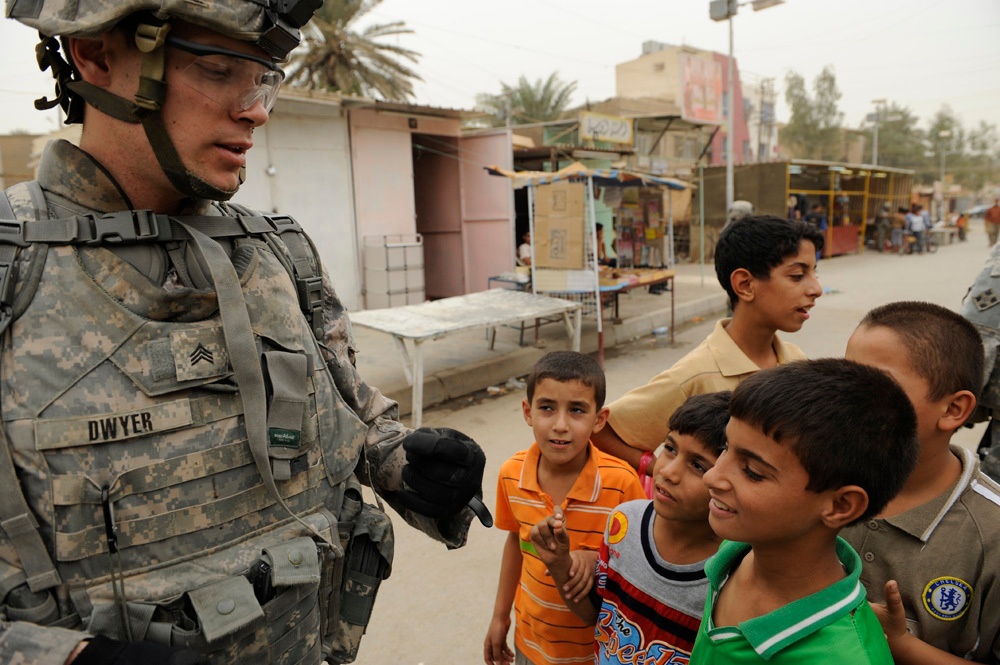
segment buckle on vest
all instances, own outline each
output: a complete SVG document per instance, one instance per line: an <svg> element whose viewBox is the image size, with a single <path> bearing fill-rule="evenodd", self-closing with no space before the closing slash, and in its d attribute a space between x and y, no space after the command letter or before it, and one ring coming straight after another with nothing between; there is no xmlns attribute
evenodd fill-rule
<svg viewBox="0 0 1000 665"><path fill-rule="evenodd" d="M268 215L267 217L274 227L276 233L281 234L290 231L300 231L301 228L297 221L291 217L286 215Z"/></svg>
<svg viewBox="0 0 1000 665"><path fill-rule="evenodd" d="M152 240L158 239L160 235L158 222L155 213L149 210L131 210L97 216L93 215L88 215L91 226L92 238L85 242L89 245L113 244Z"/></svg>
<svg viewBox="0 0 1000 665"><path fill-rule="evenodd" d="M29 246L23 237L23 232L22 223L18 221L0 221L0 242L7 244L12 244L23 248Z"/></svg>

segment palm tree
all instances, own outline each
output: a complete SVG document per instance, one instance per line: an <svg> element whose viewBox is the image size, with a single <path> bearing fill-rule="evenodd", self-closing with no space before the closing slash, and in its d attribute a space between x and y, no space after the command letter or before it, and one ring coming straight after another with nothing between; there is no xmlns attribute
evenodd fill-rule
<svg viewBox="0 0 1000 665"><path fill-rule="evenodd" d="M371 96L390 101L406 101L413 97L413 80L423 80L399 60L403 58L415 63L420 55L409 49L377 41L382 38L414 33L401 21L372 24L358 32L352 29L352 24L380 4L383 0L327 0L303 30L304 44L291 57L287 82L296 87Z"/></svg>
<svg viewBox="0 0 1000 665"><path fill-rule="evenodd" d="M502 93L496 95L485 93L476 96L477 107L489 115L488 122L493 126L502 126L510 124L522 124L558 120L569 104L577 82L561 82L557 73L553 73L545 80L539 79L532 84L522 74L516 86L501 82Z"/></svg>

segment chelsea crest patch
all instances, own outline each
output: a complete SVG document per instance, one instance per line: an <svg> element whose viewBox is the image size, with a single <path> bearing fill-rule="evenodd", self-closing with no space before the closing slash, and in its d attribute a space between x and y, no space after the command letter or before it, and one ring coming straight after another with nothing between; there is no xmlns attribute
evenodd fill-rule
<svg viewBox="0 0 1000 665"><path fill-rule="evenodd" d="M967 582L955 577L939 577L929 582L923 591L923 602L927 611L938 619L949 621L958 619L966 612L973 594L973 589Z"/></svg>

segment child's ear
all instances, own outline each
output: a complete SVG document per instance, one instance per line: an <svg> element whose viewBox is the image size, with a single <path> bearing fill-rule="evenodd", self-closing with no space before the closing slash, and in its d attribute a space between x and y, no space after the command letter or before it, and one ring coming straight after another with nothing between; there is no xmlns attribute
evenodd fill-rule
<svg viewBox="0 0 1000 665"><path fill-rule="evenodd" d="M963 425L975 408L977 402L974 394L966 390L955 392L950 396L945 398L946 408L938 420L938 428L944 431L953 432Z"/></svg>
<svg viewBox="0 0 1000 665"><path fill-rule="evenodd" d="M744 268L739 268L730 275L730 282L733 290L741 301L752 301L754 297L753 280L753 276L750 271Z"/></svg>
<svg viewBox="0 0 1000 665"><path fill-rule="evenodd" d="M864 489L856 485L847 485L831 491L829 503L820 516L824 524L830 528L838 530L853 522L867 510L869 501L867 493Z"/></svg>
<svg viewBox="0 0 1000 665"><path fill-rule="evenodd" d="M609 414L609 407L604 407L598 411L593 430L593 434L599 432L605 425L607 421Z"/></svg>
<svg viewBox="0 0 1000 665"><path fill-rule="evenodd" d="M525 422L530 428L532 425L531 410L531 406L527 399L522 399L522 411Z"/></svg>

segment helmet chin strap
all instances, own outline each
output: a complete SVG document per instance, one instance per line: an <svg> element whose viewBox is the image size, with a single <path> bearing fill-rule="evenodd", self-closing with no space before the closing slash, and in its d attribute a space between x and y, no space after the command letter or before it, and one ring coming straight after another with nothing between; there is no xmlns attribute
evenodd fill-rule
<svg viewBox="0 0 1000 665"><path fill-rule="evenodd" d="M225 190L211 184L188 169L183 163L166 129L162 116L162 107L166 97L164 41L171 25L166 22L160 25L141 24L137 26L135 38L137 45L142 54L140 86L132 102L84 81L71 81L65 85L102 113L131 124L141 124L161 169L173 186L184 195L194 198L227 201L236 193L245 180L246 170L241 166L238 185L233 190Z"/></svg>

